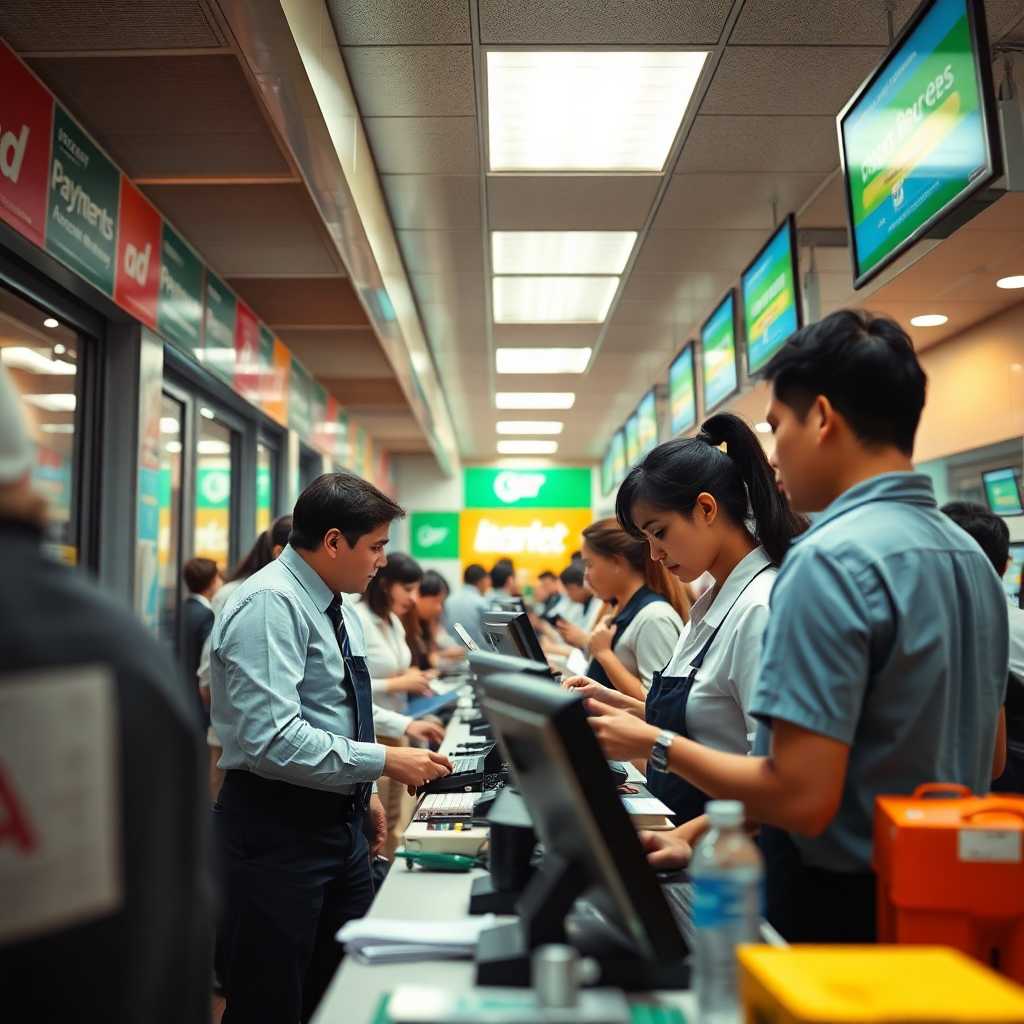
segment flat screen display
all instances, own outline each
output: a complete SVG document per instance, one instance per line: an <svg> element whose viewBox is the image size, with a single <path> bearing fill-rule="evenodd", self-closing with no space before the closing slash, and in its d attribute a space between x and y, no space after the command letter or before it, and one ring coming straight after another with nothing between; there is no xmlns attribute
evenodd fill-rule
<svg viewBox="0 0 1024 1024"><path fill-rule="evenodd" d="M1022 583L1022 573L1024 573L1024 543L1010 544L1009 553L1009 563L1007 571L1003 578L1003 584L1007 597L1014 606L1019 606L1020 594Z"/></svg>
<svg viewBox="0 0 1024 1024"><path fill-rule="evenodd" d="M982 473L983 484L989 508L994 513L1004 516L1014 516L1024 514L1020 487L1015 470L1011 468L1003 468Z"/></svg>
<svg viewBox="0 0 1024 1024"><path fill-rule="evenodd" d="M697 417L696 396L696 384L694 370L694 344L691 340L675 358L669 368L669 384L670 434L674 436L689 430L696 424Z"/></svg>
<svg viewBox="0 0 1024 1024"><path fill-rule="evenodd" d="M705 415L735 392L738 388L735 324L735 308L734 293L731 289L701 328L703 403Z"/></svg>
<svg viewBox="0 0 1024 1024"><path fill-rule="evenodd" d="M655 393L653 389L646 393L638 405L636 413L638 424L637 428L639 451L638 459L642 457L658 446L658 428Z"/></svg>
<svg viewBox="0 0 1024 1024"><path fill-rule="evenodd" d="M638 414L635 410L625 424L625 446L627 467L631 468L640 457L639 434L639 419Z"/></svg>
<svg viewBox="0 0 1024 1024"><path fill-rule="evenodd" d="M614 478L612 474L612 444L609 442L601 462L601 470L600 483L602 496L608 495L614 487Z"/></svg>
<svg viewBox="0 0 1024 1024"><path fill-rule="evenodd" d="M620 428L612 438L611 447L611 464L613 487L618 485L626 475L627 467L624 430Z"/></svg>
<svg viewBox="0 0 1024 1024"><path fill-rule="evenodd" d="M741 292L749 374L754 374L764 367L785 342L802 324L795 224L791 214L772 236L741 276Z"/></svg>
<svg viewBox="0 0 1024 1024"><path fill-rule="evenodd" d="M981 0L932 0L919 8L880 66L861 87L837 118L851 238L855 287L860 287L895 259L960 202L1002 173L987 37Z"/></svg>

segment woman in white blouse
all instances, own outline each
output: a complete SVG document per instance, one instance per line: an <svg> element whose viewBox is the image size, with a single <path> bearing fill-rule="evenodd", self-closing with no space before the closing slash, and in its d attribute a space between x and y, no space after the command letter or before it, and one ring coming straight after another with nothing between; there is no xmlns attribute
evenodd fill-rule
<svg viewBox="0 0 1024 1024"><path fill-rule="evenodd" d="M414 668L402 617L413 608L423 572L418 563L406 554L390 554L386 566L379 571L354 607L364 627L367 667L370 673L374 704L401 714L406 712L409 696L428 696L433 692L430 683L437 673ZM391 860L412 813L413 803L404 786L382 777L378 782L378 791L388 817L388 837L383 853ZM394 738L378 735L378 741L386 745L407 745L407 737Z"/></svg>
<svg viewBox="0 0 1024 1024"><path fill-rule="evenodd" d="M748 712L758 675L763 633L768 623L770 590L779 565L794 536L806 526L778 491L773 472L757 437L740 418L723 413L706 420L696 438L675 439L659 446L627 476L617 495L617 514L627 532L648 542L651 557L680 580L690 582L708 571L715 582L693 605L689 624L643 703L629 700L582 680L571 680L585 695L612 707L630 711L663 730L648 763L648 788L671 806L682 825L674 838L691 842L703 829L704 794L681 778L657 769L657 746L679 734L720 751L749 754L757 725ZM598 732L615 742L616 716L608 715Z"/></svg>

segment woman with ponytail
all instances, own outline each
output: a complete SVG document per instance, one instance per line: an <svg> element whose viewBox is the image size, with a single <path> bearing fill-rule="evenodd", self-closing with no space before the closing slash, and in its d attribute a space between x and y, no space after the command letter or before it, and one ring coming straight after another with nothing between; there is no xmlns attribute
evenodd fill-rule
<svg viewBox="0 0 1024 1024"><path fill-rule="evenodd" d="M805 527L776 486L774 473L755 434L739 417L722 413L707 419L694 439L676 438L659 446L628 474L617 495L617 517L630 536L647 540L651 559L681 581L692 581L708 571L716 583L694 603L689 622L663 672L657 673L643 706L583 682L583 694L612 707L629 710L661 730L648 762L648 788L672 808L677 821L686 822L678 837L690 842L702 831L705 794L680 777L667 773L663 755L674 736L681 735L718 750L748 754L757 725L748 712L759 669L762 638L769 616L769 597L776 571L794 536ZM644 757L647 751L629 752L623 716L607 715L593 721L610 757Z"/></svg>
<svg viewBox="0 0 1024 1024"><path fill-rule="evenodd" d="M582 557L586 582L595 595L618 610L614 614L605 616L590 634L589 651L591 658L588 674L589 680L641 701L652 683L655 671L664 665L675 646L689 611L688 597L682 585L668 574L662 565L650 560L644 539L626 533L615 519L609 518L594 523L583 531Z"/></svg>

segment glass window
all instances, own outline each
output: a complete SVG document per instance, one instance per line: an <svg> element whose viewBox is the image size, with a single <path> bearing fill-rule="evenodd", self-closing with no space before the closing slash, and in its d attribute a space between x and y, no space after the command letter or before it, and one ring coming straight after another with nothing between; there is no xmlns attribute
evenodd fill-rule
<svg viewBox="0 0 1024 1024"><path fill-rule="evenodd" d="M196 497L193 553L197 557L210 558L218 564L222 573L226 573L230 562L231 540L232 455L233 434L229 427L217 421L213 412L201 406L198 421L198 434L196 446Z"/></svg>
<svg viewBox="0 0 1024 1024"><path fill-rule="evenodd" d="M183 440L184 404L165 393L162 397L160 426L161 432L161 469L159 515L158 554L160 588L159 635L172 646L176 644L177 617L179 588L181 521L182 513L181 490L183 471Z"/></svg>
<svg viewBox="0 0 1024 1024"><path fill-rule="evenodd" d="M23 396L35 451L32 479L35 488L47 501L47 537L51 550L64 561L74 565L78 558L78 457L79 441L77 425L80 421L78 403L81 385L79 366L84 340L73 330L62 324L54 316L0 288L0 357Z"/></svg>
<svg viewBox="0 0 1024 1024"><path fill-rule="evenodd" d="M276 466L275 452L260 441L257 446L256 509L256 527L258 535L268 529L273 518L273 507L274 503Z"/></svg>

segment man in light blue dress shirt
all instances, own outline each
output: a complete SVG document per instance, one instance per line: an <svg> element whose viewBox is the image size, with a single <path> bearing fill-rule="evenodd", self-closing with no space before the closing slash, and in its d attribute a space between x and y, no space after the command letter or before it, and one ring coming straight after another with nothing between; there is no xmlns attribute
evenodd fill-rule
<svg viewBox="0 0 1024 1024"><path fill-rule="evenodd" d="M821 513L785 556L772 592L759 679L750 710L763 724L751 757L713 751L681 736L652 735L651 727L610 710L590 719L610 758L649 757L655 743L665 747L669 768L714 798L741 799L751 820L773 826L761 829L769 918L791 942L864 942L874 940L875 883L871 859L875 797L881 794L911 794L920 783L953 782L986 793L1006 754L1001 718L1008 664L1007 619L1000 581L979 546L937 509L929 477L913 472L911 452L925 397L925 378L907 335L894 321L842 310L793 334L763 372L773 385L767 417L775 436L774 466L795 509ZM685 863L689 850L671 833L644 836L652 865Z"/></svg>
<svg viewBox="0 0 1024 1024"><path fill-rule="evenodd" d="M364 661L365 645L359 620L340 595L361 592L384 563L390 523L404 511L370 484L348 473L322 475L303 492L295 506L291 540L278 559L247 579L229 601L215 627L211 647L212 722L225 751L220 762L227 775L213 814L227 878L225 908L218 944L218 960L227 1001L224 1024L292 1024L309 1019L341 958L334 936L343 923L366 912L373 897L363 819L368 809L380 841L384 824L383 808L371 789L381 774L413 788L451 772L450 762L441 755L416 747L387 747L376 743L369 674Z"/></svg>

